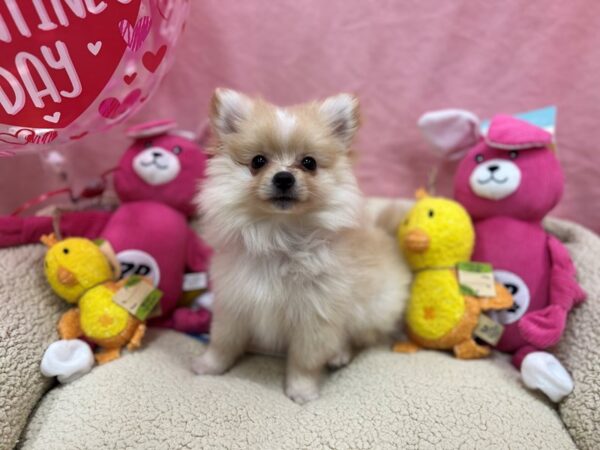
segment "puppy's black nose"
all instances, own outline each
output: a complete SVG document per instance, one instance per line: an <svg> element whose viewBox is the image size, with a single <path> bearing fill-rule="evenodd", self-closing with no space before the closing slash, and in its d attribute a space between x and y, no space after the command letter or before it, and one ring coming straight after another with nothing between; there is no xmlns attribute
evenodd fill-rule
<svg viewBox="0 0 600 450"><path fill-rule="evenodd" d="M276 187L281 190L287 190L291 188L295 183L295 178L293 174L285 171L277 172L273 177L272 181L275 186Z"/></svg>
<svg viewBox="0 0 600 450"><path fill-rule="evenodd" d="M490 172L492 173L498 170L499 170L500 167L497 165L492 165L487 167Z"/></svg>
<svg viewBox="0 0 600 450"><path fill-rule="evenodd" d="M152 152L153 157L160 157L163 155L159 152Z"/></svg>

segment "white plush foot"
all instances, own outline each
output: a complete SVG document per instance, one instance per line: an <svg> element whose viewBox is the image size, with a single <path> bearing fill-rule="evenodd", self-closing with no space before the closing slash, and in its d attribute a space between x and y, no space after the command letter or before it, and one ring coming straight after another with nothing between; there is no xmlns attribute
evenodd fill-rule
<svg viewBox="0 0 600 450"><path fill-rule="evenodd" d="M286 385L286 390L285 392L288 397L295 402L301 405L319 398L319 392L318 381L310 377L302 376L295 376L291 379L288 378Z"/></svg>
<svg viewBox="0 0 600 450"><path fill-rule="evenodd" d="M554 355L541 351L528 354L524 359L521 366L521 374L524 384L531 389L539 389L545 394L554 402L558 402L573 391L573 381L570 375Z"/></svg>
<svg viewBox="0 0 600 450"><path fill-rule="evenodd" d="M209 349L202 355L194 360L192 364L192 368L195 373L199 375L220 375L224 373L230 366L220 357L214 352Z"/></svg>
<svg viewBox="0 0 600 450"><path fill-rule="evenodd" d="M47 348L43 356L40 367L43 375L50 377L56 376L60 383L65 384L75 380L90 371L94 364L94 356L92 351L87 343L78 339L60 340L53 343Z"/></svg>
<svg viewBox="0 0 600 450"><path fill-rule="evenodd" d="M347 366L350 362L352 358L352 352L349 350L343 350L337 354L327 362L328 368L333 369L338 369Z"/></svg>

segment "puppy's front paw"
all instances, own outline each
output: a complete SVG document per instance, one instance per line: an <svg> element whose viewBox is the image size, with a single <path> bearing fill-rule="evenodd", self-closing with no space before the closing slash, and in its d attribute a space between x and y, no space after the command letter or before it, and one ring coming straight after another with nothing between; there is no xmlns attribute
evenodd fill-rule
<svg viewBox="0 0 600 450"><path fill-rule="evenodd" d="M319 389L317 381L309 378L301 377L303 378L297 378L293 380L288 380L286 388L286 395L293 401L301 405L319 398Z"/></svg>
<svg viewBox="0 0 600 450"><path fill-rule="evenodd" d="M220 375L224 373L228 368L226 364L225 364L209 350L199 357L195 359L192 364L192 368L195 373L199 375Z"/></svg>
<svg viewBox="0 0 600 450"><path fill-rule="evenodd" d="M352 358L352 352L349 350L343 350L337 354L327 362L327 367L332 370L339 369L348 365Z"/></svg>

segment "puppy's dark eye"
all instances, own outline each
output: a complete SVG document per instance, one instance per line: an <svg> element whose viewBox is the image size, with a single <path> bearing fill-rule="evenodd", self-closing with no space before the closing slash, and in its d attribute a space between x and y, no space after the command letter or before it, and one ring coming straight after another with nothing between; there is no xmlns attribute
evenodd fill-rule
<svg viewBox="0 0 600 450"><path fill-rule="evenodd" d="M268 161L267 160L263 155L257 155L252 159L251 164L252 169L257 170L258 170L266 165Z"/></svg>
<svg viewBox="0 0 600 450"><path fill-rule="evenodd" d="M308 157L304 157L301 163L304 168L309 171L315 171L317 167L317 163L315 159L307 156Z"/></svg>
<svg viewBox="0 0 600 450"><path fill-rule="evenodd" d="M475 161L478 163L480 163L484 160L484 156L481 154L477 154L475 157Z"/></svg>
<svg viewBox="0 0 600 450"><path fill-rule="evenodd" d="M517 158L518 156L518 152L516 151L511 151L509 154L510 159L513 160Z"/></svg>
<svg viewBox="0 0 600 450"><path fill-rule="evenodd" d="M67 248L63 248L63 250L62 250L64 254L69 254L69 249Z"/></svg>
<svg viewBox="0 0 600 450"><path fill-rule="evenodd" d="M428 216L429 218L433 218L434 216L434 210L430 209L428 212Z"/></svg>
<svg viewBox="0 0 600 450"><path fill-rule="evenodd" d="M152 141L145 141L143 145L145 147L143 148L148 148L152 146Z"/></svg>
<svg viewBox="0 0 600 450"><path fill-rule="evenodd" d="M180 146L175 146L172 151L175 155L179 155L182 151L182 147Z"/></svg>

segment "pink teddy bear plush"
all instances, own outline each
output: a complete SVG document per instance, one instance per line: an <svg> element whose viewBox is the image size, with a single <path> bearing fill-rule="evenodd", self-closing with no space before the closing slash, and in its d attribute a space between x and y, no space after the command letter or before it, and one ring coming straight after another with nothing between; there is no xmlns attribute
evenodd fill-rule
<svg viewBox="0 0 600 450"><path fill-rule="evenodd" d="M576 281L574 266L566 249L559 240L542 229L541 220L560 201L564 184L562 171L554 152L552 135L543 129L509 116L500 115L493 118L486 136L481 136L479 121L472 113L460 110L443 110L428 113L421 117L419 124L425 135L436 148L452 156L463 156L454 179L454 196L472 216L476 232L476 243L472 260L490 262L493 266L496 279L504 284L513 294L514 302L512 308L491 314L492 318L504 325L504 332L497 346L499 350L513 354L512 362L520 370L524 384L533 389L540 389L553 401L558 402L572 391L574 382L559 361L545 350L558 343L563 333L569 311L585 300L585 294Z"/></svg>
<svg viewBox="0 0 600 450"><path fill-rule="evenodd" d="M64 212L60 218L60 230L65 237L72 236L106 239L116 252L124 276L135 274L149 277L163 293L160 304L160 316L150 320L150 325L172 328L185 332L208 333L211 315L207 309L176 308L182 295L185 273L197 274L188 280L206 282L211 250L187 223L196 210L193 201L206 167L207 156L193 138L183 132L176 131L174 122L165 121L139 126L129 132L136 139L122 156L114 177L115 189L122 203L114 212L96 211ZM39 242L41 236L52 231L52 217L1 217L0 222L0 247Z"/></svg>

